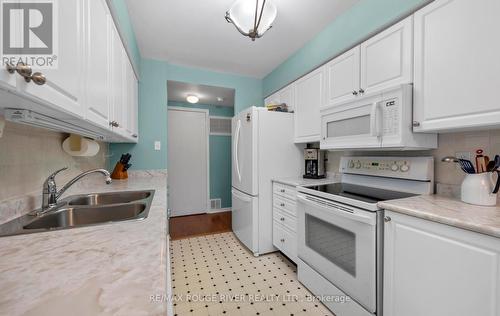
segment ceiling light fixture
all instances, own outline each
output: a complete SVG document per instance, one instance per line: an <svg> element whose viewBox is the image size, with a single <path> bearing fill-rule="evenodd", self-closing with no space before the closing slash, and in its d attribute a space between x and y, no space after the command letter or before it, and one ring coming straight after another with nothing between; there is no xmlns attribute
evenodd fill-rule
<svg viewBox="0 0 500 316"><path fill-rule="evenodd" d="M195 95L188 95L186 99L187 101L188 102L194 104L199 102L199 97L198 97Z"/></svg>
<svg viewBox="0 0 500 316"><path fill-rule="evenodd" d="M224 100L225 99L221 97L217 97L217 101L219 102L223 102Z"/></svg>
<svg viewBox="0 0 500 316"><path fill-rule="evenodd" d="M271 28L277 14L277 8L268 0L255 0L255 7L252 1L246 0L237 0L226 13L225 17L226 21L233 24L242 35L250 37L252 41L263 36L265 32Z"/></svg>

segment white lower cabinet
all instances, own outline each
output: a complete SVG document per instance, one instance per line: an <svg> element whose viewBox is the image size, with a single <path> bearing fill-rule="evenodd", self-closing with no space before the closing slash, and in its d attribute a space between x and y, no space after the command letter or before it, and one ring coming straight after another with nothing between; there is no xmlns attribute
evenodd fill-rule
<svg viewBox="0 0 500 316"><path fill-rule="evenodd" d="M397 213L386 211L385 215L384 244L384 299L383 308L385 316L441 316L445 315L462 316L478 315L485 316L500 316L500 306L498 302L500 295L500 239L485 235Z"/></svg>
<svg viewBox="0 0 500 316"><path fill-rule="evenodd" d="M273 245L277 248L293 261L297 263L297 229L296 206L296 191L295 187L283 184L277 182L273 182Z"/></svg>

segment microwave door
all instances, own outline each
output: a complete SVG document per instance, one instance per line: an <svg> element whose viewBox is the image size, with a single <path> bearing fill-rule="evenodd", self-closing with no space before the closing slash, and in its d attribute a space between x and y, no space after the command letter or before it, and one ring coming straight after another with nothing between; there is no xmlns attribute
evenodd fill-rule
<svg viewBox="0 0 500 316"><path fill-rule="evenodd" d="M331 111L322 112L322 134L321 147L325 149L364 149L377 148L381 147L383 122L382 123L381 109L380 104L377 99L373 98L361 103L355 104L341 110L335 109Z"/></svg>

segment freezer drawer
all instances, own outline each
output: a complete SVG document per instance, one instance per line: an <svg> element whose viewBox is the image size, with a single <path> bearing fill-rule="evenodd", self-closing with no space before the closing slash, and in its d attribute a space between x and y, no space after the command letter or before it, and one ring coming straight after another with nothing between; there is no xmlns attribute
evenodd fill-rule
<svg viewBox="0 0 500 316"><path fill-rule="evenodd" d="M232 227L233 231L239 240L251 251L256 255L258 255L258 197L248 195L233 188L232 191Z"/></svg>

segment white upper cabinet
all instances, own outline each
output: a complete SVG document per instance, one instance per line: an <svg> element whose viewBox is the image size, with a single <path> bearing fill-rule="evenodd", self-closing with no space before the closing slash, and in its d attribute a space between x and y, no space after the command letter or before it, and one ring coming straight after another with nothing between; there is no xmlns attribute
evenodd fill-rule
<svg viewBox="0 0 500 316"><path fill-rule="evenodd" d="M279 98L279 103L283 103L287 105L289 111L294 111L295 109L295 84L291 84L281 90L277 93Z"/></svg>
<svg viewBox="0 0 500 316"><path fill-rule="evenodd" d="M126 88L124 79L126 76L124 69L126 54L125 52L117 30L113 27L111 31L111 53L112 59L110 63L111 83L112 122L111 127L113 130L121 135L126 136L125 126L127 117L126 96Z"/></svg>
<svg viewBox="0 0 500 316"><path fill-rule="evenodd" d="M320 112L320 108L323 101L324 89L324 68L319 68L296 81L295 112L294 120L295 124L294 133L295 131L295 142L297 143L316 142L320 140L320 131L321 127Z"/></svg>
<svg viewBox="0 0 500 316"><path fill-rule="evenodd" d="M87 52L86 67L87 73L86 88L87 120L104 128L109 128L111 119L111 109L110 102L112 98L109 97L110 85L110 77L109 68L111 45L110 34L111 18L104 0L87 0L87 45L86 54Z"/></svg>
<svg viewBox="0 0 500 316"><path fill-rule="evenodd" d="M69 113L83 118L85 111L85 106L82 100L83 77L81 74L83 70L84 44L83 32L84 0L73 0L71 1L59 1L57 6L58 10L59 25L58 30L58 41L57 68L51 69L38 69L34 66L31 67L33 73L40 72L46 77L46 83L43 85L37 85L33 81L27 82L20 76L16 75L18 80L18 89L25 95L36 100L44 102L54 109L63 113Z"/></svg>
<svg viewBox="0 0 500 316"><path fill-rule="evenodd" d="M333 105L349 101L354 99L359 95L360 85L360 47L357 46L334 59L325 65L325 86L326 96L325 101L327 106Z"/></svg>
<svg viewBox="0 0 500 316"><path fill-rule="evenodd" d="M462 316L478 315L485 316L500 316L500 306L497 301L500 296L500 240L493 237L401 214L385 211L384 235L383 312L385 316L441 316L445 315Z"/></svg>
<svg viewBox="0 0 500 316"><path fill-rule="evenodd" d="M411 83L413 79L413 17L410 16L369 39L361 44L361 77L361 90L368 94L374 92L380 91L397 85Z"/></svg>
<svg viewBox="0 0 500 316"><path fill-rule="evenodd" d="M415 13L415 48L414 109L415 131L451 131L500 126L500 107L496 92L500 86L500 0L437 0Z"/></svg>
<svg viewBox="0 0 500 316"><path fill-rule="evenodd" d="M279 104L281 103L279 97L279 92L276 92L268 97L264 100L265 106L270 105Z"/></svg>
<svg viewBox="0 0 500 316"><path fill-rule="evenodd" d="M362 95L376 92L402 84L412 83L413 77L413 17L410 16L336 58L325 65L325 85L326 95L323 107L337 106L353 100Z"/></svg>

